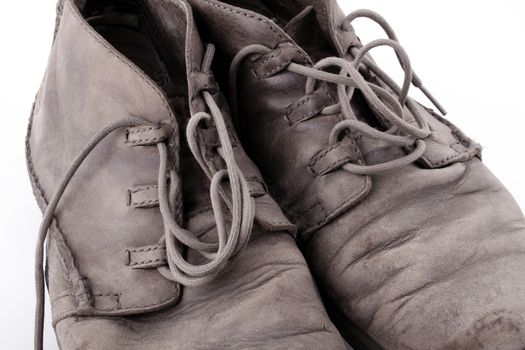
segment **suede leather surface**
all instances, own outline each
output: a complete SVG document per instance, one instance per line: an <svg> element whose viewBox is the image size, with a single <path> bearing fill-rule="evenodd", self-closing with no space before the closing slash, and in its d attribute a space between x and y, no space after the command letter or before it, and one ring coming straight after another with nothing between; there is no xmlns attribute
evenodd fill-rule
<svg viewBox="0 0 525 350"><path fill-rule="evenodd" d="M509 193L478 159L464 163L458 163L442 169L427 170L412 167L374 177L374 188L367 200L333 223L320 229L304 247L304 252L322 289L348 318L365 330L380 344L387 349L523 349L525 342L524 323L525 311L523 299L525 288L522 267L525 260L525 225L521 211Z"/></svg>
<svg viewBox="0 0 525 350"><path fill-rule="evenodd" d="M198 288L184 288L181 301L177 305L161 311L138 316L105 318L69 318L57 324L56 330L63 349L268 349L345 349L341 338L328 318L316 292L313 281L303 258L291 236L285 233L268 233L258 229L243 255L234 261L221 277L208 285ZM214 230L205 229L213 225L211 212L207 211L188 218L188 227L197 232L203 231L214 236Z"/></svg>
<svg viewBox="0 0 525 350"><path fill-rule="evenodd" d="M321 290L344 318L337 325L343 333L350 332L349 324L358 327L384 349L491 349L520 350L525 348L525 278L522 273L525 256L525 221L522 213L510 194L480 161L480 147L444 119L425 109L423 115L429 122L434 133L427 141L427 151L417 163L370 177L371 189L357 202L334 218L318 226L308 225L309 214L298 215L286 205L291 195L297 195L297 201L308 200L314 196L322 198L340 198L356 187L355 177L342 174L340 183L333 179L343 170L332 170L312 177L301 172L314 147L322 147L338 118L308 114L316 109L304 110L305 119L298 116L299 124L286 124L281 116L304 96L304 79L284 70L274 75L260 77L253 73L271 56L279 56L279 45L290 45L314 59L330 56L349 58L346 52L350 44L356 44L356 36L341 29L340 21L345 17L334 1L293 0L287 3L266 1L263 10L259 9L260 1L238 1L192 0L200 27L208 40L216 44L223 60L216 68L216 73L227 69L234 55L248 44L262 44L273 50L265 56L253 55L244 60L238 76L238 127L244 146L261 170L270 188L288 216L298 225L303 251ZM366 165L400 158L408 151L362 137L354 140ZM306 16L306 24L294 23L290 33L284 33L285 23L311 4L315 12ZM359 119L373 122L371 114L356 95L353 107ZM223 87L228 84L228 77L221 75ZM308 38L318 38L322 32L323 43ZM306 186L295 193L297 184ZM324 186L316 186L316 181L324 181Z"/></svg>
<svg viewBox="0 0 525 350"><path fill-rule="evenodd" d="M57 268L56 274L66 273L64 284L50 286L52 304L71 305L62 311L62 307L55 309L52 317L56 321L71 314L82 313L83 307L91 313L135 313L175 303L179 296L179 287L175 284L167 281L154 271L132 271L124 264L126 248L159 242L163 231L162 220L159 211L154 209L136 210L127 206L127 191L137 186L157 184L158 156L156 147L131 147L126 144L126 129L116 131L100 144L85 162L68 187L55 215L57 222L51 236L59 248L61 263L50 264L49 276L55 275L52 266ZM178 141L175 119L162 92L154 83L125 58L113 49L82 20L78 11L71 1L65 1L59 26L49 60L49 65L35 104L29 138L29 163L40 205L44 207L67 168L93 134L111 122L133 115L140 116L153 122L164 121L172 125L172 150ZM144 284L137 285L136 280L143 280Z"/></svg>
<svg viewBox="0 0 525 350"><path fill-rule="evenodd" d="M53 321L61 349L309 349L313 348L344 349L344 342L325 311L306 263L294 240L295 228L286 218L268 193L260 174L236 141L225 101L217 90L213 94L231 130L236 160L251 185L257 211L252 239L243 253L229 262L225 271L211 283L201 287L185 288L162 277L156 269L158 263L140 261L151 251L162 262L162 247L157 244L164 233L162 220L154 191L157 184L159 158L154 143L166 136L155 126L161 125L169 137L170 163L182 180L182 208L178 213L184 226L205 240L216 240L215 216L210 209L208 180L189 152L184 139L185 127L191 113L206 110L199 93L204 89L213 89L213 76L199 73L204 51L194 24L189 4L178 0L153 0L145 4L156 19L157 35L163 38L164 61L170 76L163 77L167 85L161 87L100 35L82 18L81 11L88 3L64 0L59 2L58 26L47 71L36 101L29 130L27 154L31 178L39 204L44 210L66 168L90 137L109 122L134 115L151 121L155 127L144 130L117 130L93 150L71 182L57 211L47 250L47 280L53 315ZM200 141L209 167L221 168L213 142L203 137ZM189 262L200 263L200 258L190 252ZM148 140L136 136L135 132L147 132Z"/></svg>

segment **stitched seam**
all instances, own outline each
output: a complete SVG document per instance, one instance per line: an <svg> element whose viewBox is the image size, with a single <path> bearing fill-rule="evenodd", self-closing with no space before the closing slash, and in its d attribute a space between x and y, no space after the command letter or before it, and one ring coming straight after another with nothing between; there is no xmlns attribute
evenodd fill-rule
<svg viewBox="0 0 525 350"><path fill-rule="evenodd" d="M475 146L468 150L462 153L460 153L452 149L456 154L447 157L438 161L430 162L430 164L434 167L438 167L444 165L449 162L453 162L457 160L462 159L465 157L469 158L474 156L478 153L480 149L480 145L475 145Z"/></svg>
<svg viewBox="0 0 525 350"><path fill-rule="evenodd" d="M340 165L344 164L350 161L352 161L351 160L350 156L346 155L345 156L339 159L338 159L327 165L325 167L318 171L315 170L315 168L310 167L313 172L317 175L322 175L336 168Z"/></svg>
<svg viewBox="0 0 525 350"><path fill-rule="evenodd" d="M128 134L135 134L143 132L146 132L154 130L159 130L162 128L159 126L152 126L150 127L138 129L128 129Z"/></svg>
<svg viewBox="0 0 525 350"><path fill-rule="evenodd" d="M144 200L140 202L134 201L133 198L133 194L150 191L159 188L155 185L150 185L148 186L142 186L138 187L128 190L127 202L127 206L139 207L143 205L153 204L157 204L159 203L159 199L154 199Z"/></svg>
<svg viewBox="0 0 525 350"><path fill-rule="evenodd" d="M70 297L75 296L69 293L67 294L65 294L58 296L51 300L51 303L54 303L67 297Z"/></svg>
<svg viewBox="0 0 525 350"><path fill-rule="evenodd" d="M159 188L156 186L158 185L152 185L148 186L143 186L135 188L130 190L130 192L134 194L137 193L146 191Z"/></svg>
<svg viewBox="0 0 525 350"><path fill-rule="evenodd" d="M311 100L313 96L309 95L305 100L302 100L294 106L293 103L289 108L295 106L291 109L288 110L283 118L290 124L290 126L298 124L309 119L314 116L318 115L323 109L330 104L326 104L321 107L315 109L309 113L300 117L293 121L290 119L290 115L299 108ZM330 102L333 102L332 98L325 89L321 89L324 94L329 98Z"/></svg>
<svg viewBox="0 0 525 350"><path fill-rule="evenodd" d="M265 183L256 177L247 177L246 180L248 182L254 182L260 184L263 188L266 187Z"/></svg>
<svg viewBox="0 0 525 350"><path fill-rule="evenodd" d="M480 145L474 143L472 139L468 138L463 132L448 120L438 115L431 109L425 108L437 121L445 125L451 129L451 135L463 145L468 149L465 152L461 153L453 149L452 149L456 154L452 155L440 160L436 161L430 163L432 167L437 167L445 165L447 163L456 161L465 157L469 158L474 156L478 153L480 149ZM450 144L450 148L451 146L454 144Z"/></svg>
<svg viewBox="0 0 525 350"><path fill-rule="evenodd" d="M322 109L320 110L315 110L303 116L295 121L295 123L296 125L303 122L308 120L315 116L319 115Z"/></svg>
<svg viewBox="0 0 525 350"><path fill-rule="evenodd" d="M356 155L356 161L358 165L362 165L363 163L363 157L359 148L354 138L350 136L349 139Z"/></svg>
<svg viewBox="0 0 525 350"><path fill-rule="evenodd" d="M467 153L463 153L461 154L453 155L436 162L432 162L432 163L433 166L437 166L446 165L444 164L450 161L453 161L462 157L462 156Z"/></svg>
<svg viewBox="0 0 525 350"><path fill-rule="evenodd" d="M161 249L159 250L164 250L167 248L164 246L158 246L154 247L145 248L135 249L129 249L127 250L131 253L135 253L148 252L155 251Z"/></svg>
<svg viewBox="0 0 525 350"><path fill-rule="evenodd" d="M81 276L80 272L67 241L62 229L58 222L58 221L55 217L54 221L53 226L56 230L51 230L51 234L55 239L57 245L57 249L62 259L61 263L67 272L67 279L68 285L72 291L74 290L77 283L72 280L77 279ZM55 232L58 232L59 239L56 238ZM65 250L68 256L64 256L63 250ZM78 305L78 300L76 299L73 301ZM73 276L73 274L77 275L79 276Z"/></svg>
<svg viewBox="0 0 525 350"><path fill-rule="evenodd" d="M39 194L43 201L46 206L48 205L48 201L45 195L45 193L41 185L37 175L35 171L34 166L32 161L30 143L30 137L32 129L33 118L35 105L33 105L33 110L31 114L28 126L28 130L26 136L26 158L30 177L33 183L35 188L38 190Z"/></svg>
<svg viewBox="0 0 525 350"><path fill-rule="evenodd" d="M94 315L107 312L124 311L123 315L128 315L129 312L139 311L143 308L147 308L153 306L160 306L158 307L164 306L164 304L170 301L174 301L179 300L181 295L180 292L180 285L177 283L173 284L174 290L174 296L169 298L158 301L158 302L146 304L136 305L128 307L121 307L119 302L118 308L106 309L100 309L92 308L96 312L91 312L87 315ZM59 319L53 324L59 323L59 321L70 316L79 315L78 311L76 312L70 312L66 313L62 316L58 316ZM111 315L112 316L116 315L113 312Z"/></svg>
<svg viewBox="0 0 525 350"><path fill-rule="evenodd" d="M342 143L338 142L323 150L322 150L315 155L311 160L309 164L309 167L313 166L316 163L328 153L336 148L340 147Z"/></svg>
<svg viewBox="0 0 525 350"><path fill-rule="evenodd" d="M157 199L153 200L147 200L140 202L131 202L131 205L137 206L151 204L159 204L159 200Z"/></svg>
<svg viewBox="0 0 525 350"><path fill-rule="evenodd" d="M288 58L288 59L272 69L264 73L264 68L263 66L273 59L279 57L282 53L282 49L276 49L276 52L271 54L260 62L258 60L256 66L252 69L256 70L254 72L258 79L259 80L263 79L268 78L283 70L293 62L293 58ZM301 57L307 60L305 56L293 45L290 43L285 43L289 46ZM259 74L258 70L263 70L262 75Z"/></svg>
<svg viewBox="0 0 525 350"><path fill-rule="evenodd" d="M275 68L271 71L263 74L262 75L257 71L260 70L265 70L260 67L270 59L266 59L264 63L258 63L260 62L256 61L256 65L251 68L251 70L254 75L259 81L270 77L281 71L283 71L285 67L286 66L290 65L293 61L294 60L290 59L284 62L280 65ZM299 49L290 43L286 43L292 47L299 56L309 62L308 58L302 53L301 53ZM277 55L275 55L273 58L277 57ZM331 97L330 98L332 101Z"/></svg>
<svg viewBox="0 0 525 350"><path fill-rule="evenodd" d="M165 303L169 301L178 299L180 297L177 295L181 294L177 291L179 290L178 284L174 284L177 286L176 289L176 296L161 300L161 301L153 303L138 305L133 306L124 308L120 307L109 309L96 309L94 310L105 312L115 311L122 310L135 310L141 308L145 308L153 306L158 306Z"/></svg>
<svg viewBox="0 0 525 350"><path fill-rule="evenodd" d="M263 65L270 61L270 60L275 58L279 56L282 52L278 49L268 55L264 56L261 56L256 62L255 68L259 68Z"/></svg>
<svg viewBox="0 0 525 350"><path fill-rule="evenodd" d="M460 132L456 131L457 130L452 130L451 134L458 140L457 144L458 143L466 147L472 146L469 144L471 143L467 141L466 137L463 137Z"/></svg>
<svg viewBox="0 0 525 350"><path fill-rule="evenodd" d="M275 69L271 70L263 75L262 77L264 78L268 78L283 70L286 67L292 62L291 60L287 60L274 68Z"/></svg>
<svg viewBox="0 0 525 350"><path fill-rule="evenodd" d="M253 71L258 80L262 80L270 77L275 75L275 74L284 70L284 68L292 63L292 60L288 60L275 67L271 70L261 75L261 74L256 70L261 68L260 65L254 68L253 67ZM263 70L264 72L264 69L260 69Z"/></svg>
<svg viewBox="0 0 525 350"><path fill-rule="evenodd" d="M62 16L63 12L63 4L64 0L59 0L56 7L56 13L55 26L53 36L53 41L55 40L57 33L59 29Z"/></svg>
<svg viewBox="0 0 525 350"><path fill-rule="evenodd" d="M281 54L281 50L275 50L277 51L273 52L266 57L262 56L256 61L254 66L253 69L256 75L259 79L259 80L263 78L265 76L264 72L262 76L257 72L262 69L261 68L261 67L271 60L277 57Z"/></svg>
<svg viewBox="0 0 525 350"><path fill-rule="evenodd" d="M257 177L253 176L251 177L246 177L245 179L248 181L257 182L261 184L263 184L263 182Z"/></svg>
<svg viewBox="0 0 525 350"><path fill-rule="evenodd" d="M272 24L267 20L259 16L253 15L243 11L237 9L229 8L223 5L213 3L207 0L203 1L210 6L213 6L226 11L239 14L243 16L251 18L259 21L266 24L272 32L278 36L281 40L286 40L286 38L274 28Z"/></svg>
<svg viewBox="0 0 525 350"><path fill-rule="evenodd" d="M139 262L135 262L128 265L129 266L133 266L144 265L154 263L156 262L167 261L167 258L158 258L158 259L143 261Z"/></svg>
<svg viewBox="0 0 525 350"><path fill-rule="evenodd" d="M255 177L249 177L245 179L248 182L252 182L257 184L262 187L260 188L262 189L250 189L250 195L266 194L266 186L264 182Z"/></svg>
<svg viewBox="0 0 525 350"><path fill-rule="evenodd" d="M56 227L56 231L60 236L61 240L55 239L57 246L57 251L61 261L61 264L66 272L66 280L70 290L74 290L74 285L71 279L74 268L78 274L80 274L78 267L65 238L65 236L58 223L58 221L55 217L53 225ZM26 143L26 161L31 182L33 186L38 192L34 193L37 203L41 201L46 206L49 204L39 179L36 173L32 159L32 155L30 141L35 109L37 100L35 101L29 120L26 136L25 145ZM68 258L65 257L63 250L68 252ZM75 297L74 301L75 305L78 305L78 301ZM51 230L52 236L55 230ZM37 99L39 98L40 92L37 95ZM69 259L71 263L67 263Z"/></svg>
<svg viewBox="0 0 525 350"><path fill-rule="evenodd" d="M161 136L163 137L157 137L141 139L131 140L127 140L126 144L127 143L130 144L134 144L145 143L161 141L165 139L167 137Z"/></svg>
<svg viewBox="0 0 525 350"><path fill-rule="evenodd" d="M294 105L292 104L289 108L289 109L285 114L284 117L287 122L291 125L298 121L291 122L293 121L289 118L292 113L305 104L310 101L312 97L310 96L309 96L304 99L300 101ZM291 110L290 107L291 107L292 107Z"/></svg>
<svg viewBox="0 0 525 350"><path fill-rule="evenodd" d="M306 63L310 63L310 65L312 65L311 60L300 51L297 47L297 46L288 41L287 41L283 44L290 46L297 54L299 56L304 59ZM290 39L291 41L291 38Z"/></svg>

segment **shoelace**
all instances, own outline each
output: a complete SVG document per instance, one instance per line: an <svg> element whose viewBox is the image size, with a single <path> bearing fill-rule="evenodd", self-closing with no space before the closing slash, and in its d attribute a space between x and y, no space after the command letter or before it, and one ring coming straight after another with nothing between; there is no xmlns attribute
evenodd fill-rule
<svg viewBox="0 0 525 350"><path fill-rule="evenodd" d="M168 267L160 267L159 272L166 278L180 283L187 286L198 286L209 282L218 275L228 260L240 252L248 243L252 229L255 212L255 203L250 194L249 185L235 161L235 157L228 130L221 112L211 94L207 91L203 91L202 96L211 113L200 112L194 115L190 120L187 127L187 140L191 151L201 167L211 181L210 192L211 201L217 228L218 242L214 243L203 242L190 232L180 227L170 213L170 207L168 197L167 182L159 177L159 189L160 209L164 219L166 231L172 233L166 235L166 242L168 261ZM207 165L197 140L198 128L204 120L214 123L219 137L220 145L217 151L223 159L227 168L213 173ZM181 243L203 255L209 262L202 265L193 265L187 262L181 255ZM202 72L209 72L215 51L215 47L211 44L207 46L202 65ZM232 215L231 227L228 234L222 208L222 200L226 203ZM230 182L231 200L221 185L226 179ZM161 164L159 174L166 172L165 164Z"/></svg>
<svg viewBox="0 0 525 350"><path fill-rule="evenodd" d="M187 129L188 144L194 156L211 181L210 190L211 202L217 227L218 243L207 243L200 240L192 233L179 226L175 218L175 206L180 187L179 178L174 170L167 169L169 161L167 145L162 142L157 144L160 159L158 183L159 205L164 225L165 233L161 241L165 241L167 254L168 266L158 267L159 272L167 279L189 286L198 286L209 282L220 273L229 259L241 252L248 242L251 234L255 211L255 203L249 192L249 185L236 163L228 131L221 112L211 94L203 90L202 95L210 113L201 112L196 114L190 119ZM114 131L121 128L152 124L142 118L130 117L112 123L96 133L74 160L59 184L45 211L39 232L35 257L36 304L35 325L35 349L43 349L44 308L45 304L45 286L43 266L45 241L54 219L54 214L62 196L76 172L84 161L98 144ZM213 121L217 130L220 142L218 152L226 164L226 169L213 172L206 163L197 140L198 128L202 120ZM204 256L209 261L201 265L192 265L183 256L183 250L185 246ZM214 52L214 46L208 45L202 67L203 72L209 72ZM226 203L232 216L231 229L227 232L222 200ZM226 193L222 186L227 178L231 193Z"/></svg>
<svg viewBox="0 0 525 350"><path fill-rule="evenodd" d="M413 72L409 58L388 22L378 14L369 10L358 10L348 15L341 26L348 31L351 27L351 22L358 18L366 17L379 24L387 34L388 38L375 40L359 48L351 47L352 61L337 57L329 57L321 60L311 67L291 62L286 70L307 77L305 93L309 94L313 92L318 81L336 84L339 103L323 108L321 114L327 115L341 113L345 119L334 126L329 139L330 145L337 143L345 131L353 131L374 139L396 146L413 148L412 152L403 157L392 161L371 165L362 165L347 163L341 167L352 173L366 175L387 171L410 164L417 160L424 154L426 147L424 140L432 134L428 124L417 107L417 103L408 96L411 85L418 87L442 114L447 114L444 109L423 85L420 78ZM370 50L386 45L394 50L404 72L404 81L401 87L380 68L375 63L369 55ZM237 118L237 76L240 65L248 56L256 54L267 54L273 50L263 45L253 44L241 49L234 58L230 67L230 97L232 101L232 114ZM381 131L357 119L350 104L356 89L360 90L371 109L383 122L390 124L388 130ZM368 82L359 71L361 65L375 74L379 84ZM415 125L405 120L403 110L406 106L417 124ZM334 67L339 68L339 74L330 73L325 70Z"/></svg>

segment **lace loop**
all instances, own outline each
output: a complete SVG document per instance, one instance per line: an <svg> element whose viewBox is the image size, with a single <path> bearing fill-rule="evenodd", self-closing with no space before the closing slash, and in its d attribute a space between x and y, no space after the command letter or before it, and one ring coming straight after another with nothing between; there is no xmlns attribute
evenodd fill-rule
<svg viewBox="0 0 525 350"><path fill-rule="evenodd" d="M362 9L351 12L344 20L340 26L344 29L342 30L353 31L351 23L358 18L367 18L378 24L383 30L389 39L399 43L399 41L393 29L384 17L374 11L366 9ZM380 79L386 83L392 90L399 94L399 88L395 82L369 57L365 57L363 60L367 67L369 69L380 77ZM447 111L423 84L421 80L417 74L413 71L412 84L420 90L440 112L442 115L446 115ZM360 48L356 47L353 47L349 49L354 57L359 53Z"/></svg>
<svg viewBox="0 0 525 350"><path fill-rule="evenodd" d="M383 132L371 127L365 123L358 120L352 119L348 119L340 122L336 124L332 130L330 135L329 142L332 145L339 141L342 133L347 130L352 131L357 131L364 135L373 139L385 141L393 145L402 147L406 146L410 146L414 144L414 139L410 137L397 135L393 135Z"/></svg>
<svg viewBox="0 0 525 350"><path fill-rule="evenodd" d="M348 15L346 17L343 21L341 25L342 29L348 31L352 30L351 23L355 20L359 18L367 18L373 21L379 25L387 35L390 40L398 41L397 37L395 32L386 19L379 14L373 11L366 9L359 9L361 10L356 10L352 12Z"/></svg>
<svg viewBox="0 0 525 350"><path fill-rule="evenodd" d="M202 112L197 113L191 117L186 130L187 141L191 152L211 182L210 189L211 202L216 224L218 239L218 243L204 243L188 231L180 227L175 220L168 220L166 230L166 244L168 260L168 267L159 267L159 272L165 277L188 286L195 286L207 283L218 275L227 261L242 250L248 242L252 230L255 211L254 201L250 194L248 183L236 163L233 148L228 130L220 109L217 105L212 95L204 89L201 93L210 113ZM226 169L220 170L214 172L207 164L197 138L199 126L203 121L214 122L218 134L220 145L218 152L226 164ZM180 242L198 253L208 261L201 265L194 265L187 262L182 255L182 247ZM208 45L202 65L202 72L209 72L215 49L213 45ZM222 201L224 201L232 215L231 229L227 234L226 223L223 212ZM161 211L167 213L169 209L168 202L165 197L160 199ZM167 184L165 178L159 178L159 189L165 192ZM221 185L227 180L229 181L230 193L226 193ZM160 168L158 173L165 174L166 168Z"/></svg>
<svg viewBox="0 0 525 350"><path fill-rule="evenodd" d="M426 148L424 140L430 136L432 132L417 103L407 96L412 85L420 89L442 113L447 114L444 109L423 85L421 80L413 70L408 55L399 42L393 29L383 17L371 10L358 10L349 14L341 24L342 30L353 31L351 24L357 18L366 17L377 23L384 31L388 38L375 40L365 45L354 45L349 48L353 57L352 61L337 57L328 57L318 61L312 68L293 61L285 68L290 72L306 77L305 94L311 94L319 81L337 85L338 102L323 109L320 114L329 115L341 113L345 120L335 125L331 133L329 143L333 144L339 140L344 131L356 132L368 137L396 146L414 150L400 159L373 165L361 165L348 163L342 166L345 170L357 174L366 175L391 170L414 162L424 155ZM247 46L238 52L232 61L229 74L231 103L234 118L238 118L237 83L237 75L242 61L251 55L266 55L273 49L257 44ZM403 84L400 88L385 72L378 67L370 56L371 49L387 46L393 49L404 72ZM359 90L372 111L386 126L386 130L377 129L357 119L350 104L356 90ZM358 71L362 67L371 72L374 76L371 83ZM405 108L411 113L414 122L407 121L405 117ZM338 75L325 70L335 67L339 69Z"/></svg>
<svg viewBox="0 0 525 350"><path fill-rule="evenodd" d="M367 54L373 49L382 46L388 46L392 48L395 52L399 60L404 72L404 81L401 89L399 93L399 102L401 105L405 104L413 77L413 72L411 67L410 60L403 47L396 41L388 39L379 39L371 42L367 44L360 49L352 62L355 68L358 68Z"/></svg>
<svg viewBox="0 0 525 350"><path fill-rule="evenodd" d="M355 119L350 104L355 87L360 90L369 104L373 111L381 117L405 132L417 138L425 138L430 135L430 131L426 122L418 114L416 117L417 127L403 119L403 109L400 103L393 102L396 98L387 90L375 84L372 84L366 81L353 64L343 59L334 57L330 57L321 60L312 68L292 63L289 68L290 71L303 75L307 78L306 87L306 93L313 91L316 80L337 84L339 99L344 114ZM338 75L321 70L334 66L342 69ZM386 105L382 100L386 100ZM349 91L346 87L350 87Z"/></svg>
<svg viewBox="0 0 525 350"><path fill-rule="evenodd" d="M350 163L344 165L341 167L351 173L359 175L370 175L380 173L405 166L410 164L418 160L424 153L426 149L426 143L422 140L416 140L416 147L413 152L409 153L407 156L387 162L373 165L367 165L363 166Z"/></svg>

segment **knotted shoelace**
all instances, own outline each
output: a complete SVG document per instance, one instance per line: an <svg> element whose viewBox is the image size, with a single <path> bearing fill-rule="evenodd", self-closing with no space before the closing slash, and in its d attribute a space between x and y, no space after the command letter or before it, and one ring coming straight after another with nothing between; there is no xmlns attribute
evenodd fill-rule
<svg viewBox="0 0 525 350"><path fill-rule="evenodd" d="M255 211L255 203L249 192L249 186L241 171L236 163L230 137L223 116L212 95L204 90L202 96L210 112L200 112L191 117L187 129L187 138L191 152L211 181L210 190L211 203L216 223L218 242L210 243L201 241L198 237L180 226L175 218L177 196L179 196L180 180L174 170L169 169L168 147L163 141L157 144L160 160L158 181L159 205L164 225L164 235L161 240L165 242L167 254L168 266L158 267L159 272L166 278L186 286L198 286L209 282L221 272L229 259L240 253L247 244L251 234ZM43 349L44 308L45 304L45 286L43 266L45 241L54 219L54 214L62 196L76 172L95 147L109 135L118 129L146 125L152 123L138 117L130 117L111 123L96 133L74 160L61 180L44 213L38 236L35 258L36 303L35 326L35 349ZM200 123L205 120L214 123L220 140L218 152L226 165L226 169L214 171L207 165L197 139ZM208 259L203 265L192 265L182 255L185 246ZM203 72L209 72L214 52L214 46L208 45L202 66ZM223 200L231 213L231 226L228 232L223 210ZM226 179L229 184L230 194L222 188Z"/></svg>
<svg viewBox="0 0 525 350"><path fill-rule="evenodd" d="M432 134L426 119L422 116L416 102L407 95L412 85L420 89L442 114L446 114L445 110L423 85L420 78L413 71L408 55L399 42L391 26L378 14L369 10L359 10L347 15L342 24L342 29L351 30L351 22L362 17L371 19L382 27L389 38L375 40L361 47L352 46L349 50L354 60L350 61L339 57L329 57L321 60L311 67L292 62L285 68L291 72L307 77L305 95L314 92L317 82L321 81L337 85L338 103L324 108L320 113L324 115L342 114L345 119L334 126L329 138L330 145L337 143L344 131L352 131L395 146L413 148L412 152L403 157L387 162L371 165L362 165L347 163L341 167L354 174L367 175L386 171L401 167L416 161L424 154L426 147L424 140ZM370 50L383 46L393 48L404 72L404 81L401 87L378 66L369 55ZM232 114L237 118L237 78L240 65L248 56L258 54L267 54L273 50L263 45L252 44L239 51L232 61L229 74L230 94L232 101ZM350 104L356 89L360 91L375 115L390 127L384 131L377 129L357 119ZM375 74L378 84L366 80L359 70L360 66ZM404 117L404 107L412 114L416 124L409 123ZM335 67L339 70L339 74L328 73L326 69Z"/></svg>

